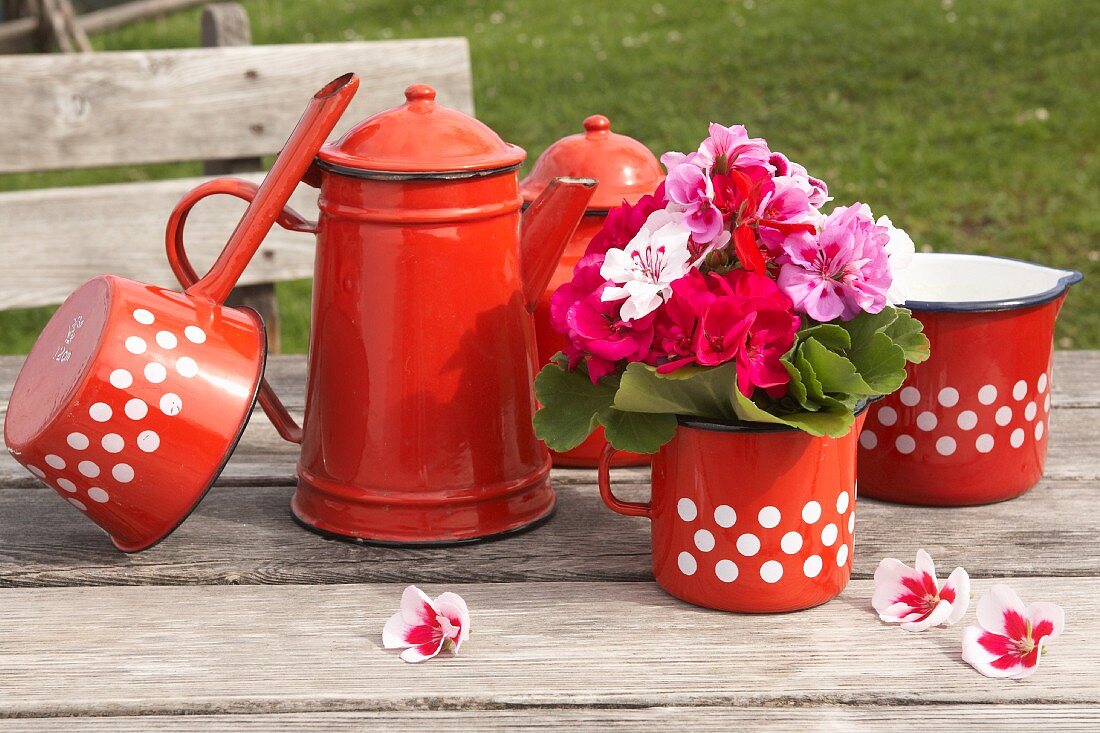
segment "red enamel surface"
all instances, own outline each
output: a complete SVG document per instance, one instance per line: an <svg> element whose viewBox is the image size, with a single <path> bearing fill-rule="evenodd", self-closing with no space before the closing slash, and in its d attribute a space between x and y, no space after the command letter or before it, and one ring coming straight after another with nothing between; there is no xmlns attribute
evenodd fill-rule
<svg viewBox="0 0 1100 733"><path fill-rule="evenodd" d="M250 411L261 370L264 349L262 327L255 313L225 308L177 293L108 275L82 286L58 309L34 347L13 389L4 437L13 457L106 531L121 550L136 551L152 545L172 531L194 507L222 467ZM65 346L76 355L64 363L55 358L73 322L85 323ZM44 393L60 398L44 422L37 404Z"/></svg>
<svg viewBox="0 0 1100 733"><path fill-rule="evenodd" d="M905 387L873 405L860 441L860 488L866 496L906 503L934 505L963 505L987 503L1012 498L1033 486L1042 475L1049 430L1052 352L1055 319L1064 297L1043 305L997 312L971 313L915 312L931 342L931 357L923 364L909 365Z"/></svg>
<svg viewBox="0 0 1100 733"><path fill-rule="evenodd" d="M694 604L723 610L749 612L780 612L812 607L836 597L847 584L851 572L856 484L856 443L861 415L852 431L841 439L815 438L799 431L758 433L714 431L680 426L675 437L653 457L652 498L648 508L609 502L616 512L648 515L652 522L653 572L658 583L672 595Z"/></svg>
<svg viewBox="0 0 1100 733"><path fill-rule="evenodd" d="M521 529L546 517L554 507L548 450L534 435L532 385L537 359L525 277L544 282L582 213L592 184L580 182L555 187L523 217L523 247L549 247L535 262L525 260L520 241L521 219L517 172L507 171L492 175L453 179L375 180L326 173L322 179L313 302L309 372L298 486L291 509L302 522L322 532L359 540L392 543L445 543L482 538Z"/></svg>

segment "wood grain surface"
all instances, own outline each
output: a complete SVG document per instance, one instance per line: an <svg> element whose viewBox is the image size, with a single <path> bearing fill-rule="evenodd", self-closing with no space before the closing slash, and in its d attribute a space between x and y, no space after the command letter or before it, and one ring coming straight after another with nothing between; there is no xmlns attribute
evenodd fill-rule
<svg viewBox="0 0 1100 733"><path fill-rule="evenodd" d="M672 598L650 583L544 583L445 585L465 598L472 612L472 635L459 656L411 666L380 647L380 629L396 608L402 585L72 588L0 590L0 706L9 716L185 714L367 710L581 706L883 704L1100 703L1096 671L1100 664L1100 578L1018 578L1011 581L1025 599L1056 599L1067 609L1067 629L1042 662L1041 672L1020 683L982 678L960 660L961 625L914 635L879 622L870 607L871 581L854 581L838 599L797 615L738 615L695 608ZM973 591L980 595L990 583L977 580ZM445 587L428 585L425 590L435 595Z"/></svg>
<svg viewBox="0 0 1100 733"><path fill-rule="evenodd" d="M0 96L8 110L19 110L19 114L5 114L0 139L0 173L268 155L279 151L312 94L334 77L351 70L363 77L360 89L337 129L338 134L370 114L403 103L402 90L413 83L428 83L438 88L440 102L472 113L472 93L468 45L464 38L431 39L110 52L84 55L31 54L0 56Z"/></svg>
<svg viewBox="0 0 1100 733"><path fill-rule="evenodd" d="M615 516L601 504L591 470L554 470L559 512L546 526L504 541L430 550L368 547L321 539L294 524L288 512L296 448L281 442L257 411L222 481L178 532L153 550L132 556L116 552L101 532L5 457L0 463L0 732L78 730L399 730L453 727L464 730L554 729L654 730L682 724L698 730L896 730L917 727L993 731L1007 726L1056 731L1100 730L1100 506L1095 429L1100 403L1092 386L1100 364L1097 351L1058 354L1048 476L1033 490L1009 503L958 509L907 507L859 499L853 581L837 600L798 614L751 616L708 611L674 600L653 584L649 567L649 530L645 520ZM973 609L960 625L912 635L879 622L870 608L871 575L880 558L893 555L909 563L918 546L931 551L944 573L962 563L974 579L975 599L996 579L1007 578L1027 601L1052 600L1067 608L1067 632L1052 644L1039 673L1023 682L995 681L976 675L958 656L961 627L974 622ZM408 666L380 647L380 628L410 581L433 593L455 589L470 602L474 633L459 657ZM300 356L272 359L268 374L296 412L301 410L305 364ZM623 498L641 499L649 492L647 468L616 472ZM5 403L21 359L0 357L0 406Z"/></svg>

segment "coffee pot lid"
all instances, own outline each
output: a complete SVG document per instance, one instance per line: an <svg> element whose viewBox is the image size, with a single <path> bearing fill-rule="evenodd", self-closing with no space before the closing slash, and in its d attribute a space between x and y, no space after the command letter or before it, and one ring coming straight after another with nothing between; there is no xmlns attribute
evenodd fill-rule
<svg viewBox="0 0 1100 733"><path fill-rule="evenodd" d="M622 204L624 200L632 204L645 195L653 193L664 177L659 162L650 150L637 140L628 136L612 132L609 119L602 115L591 115L583 121L585 132L564 137L554 143L538 158L532 171L521 183L521 193L526 200L532 201L557 177L585 177L598 179L599 184L588 205L589 210L608 210Z"/></svg>
<svg viewBox="0 0 1100 733"><path fill-rule="evenodd" d="M435 177L439 174L463 174L476 175L505 170L518 166L527 155L523 149L504 141L489 127L471 116L436 102L436 90L427 84L415 84L405 90L406 102L400 106L380 112L355 125L337 141L324 146L317 155L320 168L353 176L406 178Z"/></svg>

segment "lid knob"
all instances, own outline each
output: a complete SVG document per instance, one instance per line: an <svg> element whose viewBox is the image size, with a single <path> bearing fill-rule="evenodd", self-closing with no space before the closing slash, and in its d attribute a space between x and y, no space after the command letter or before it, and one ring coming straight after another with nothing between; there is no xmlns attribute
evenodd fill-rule
<svg viewBox="0 0 1100 733"><path fill-rule="evenodd" d="M610 131L610 121L605 115L592 115L586 118L583 123L585 129L589 136L606 133Z"/></svg>
<svg viewBox="0 0 1100 733"><path fill-rule="evenodd" d="M418 101L434 101L436 98L436 90L428 84L415 84L408 87L405 91L406 100L410 103Z"/></svg>

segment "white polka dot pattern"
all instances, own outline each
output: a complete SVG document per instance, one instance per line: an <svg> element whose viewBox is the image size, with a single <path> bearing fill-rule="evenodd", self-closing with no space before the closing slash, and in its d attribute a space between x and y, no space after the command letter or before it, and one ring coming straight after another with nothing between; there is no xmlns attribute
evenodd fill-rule
<svg viewBox="0 0 1100 733"><path fill-rule="evenodd" d="M676 548L676 567L683 576L695 576L703 571L699 582L709 582L719 587L751 581L770 585L812 580L825 572L826 565L843 569L848 566L854 527L854 487L839 490L824 503L813 499L793 508L784 509L772 504L738 507L756 520L738 531L738 510L727 504L707 505L694 498L683 496L675 499L675 521L686 530L684 546Z"/></svg>
<svg viewBox="0 0 1100 733"><path fill-rule="evenodd" d="M988 383L965 392L951 385L929 390L934 399L909 384L897 392L896 399L870 409L878 423L888 429L885 434L866 428L861 432L859 443L863 451L891 450L904 456L915 454L940 460L955 456L991 454L1001 444L1005 450L1022 448L1029 438L1039 441L1046 431L1045 422L1050 411L1049 368L1034 378L1017 378L1003 385Z"/></svg>

